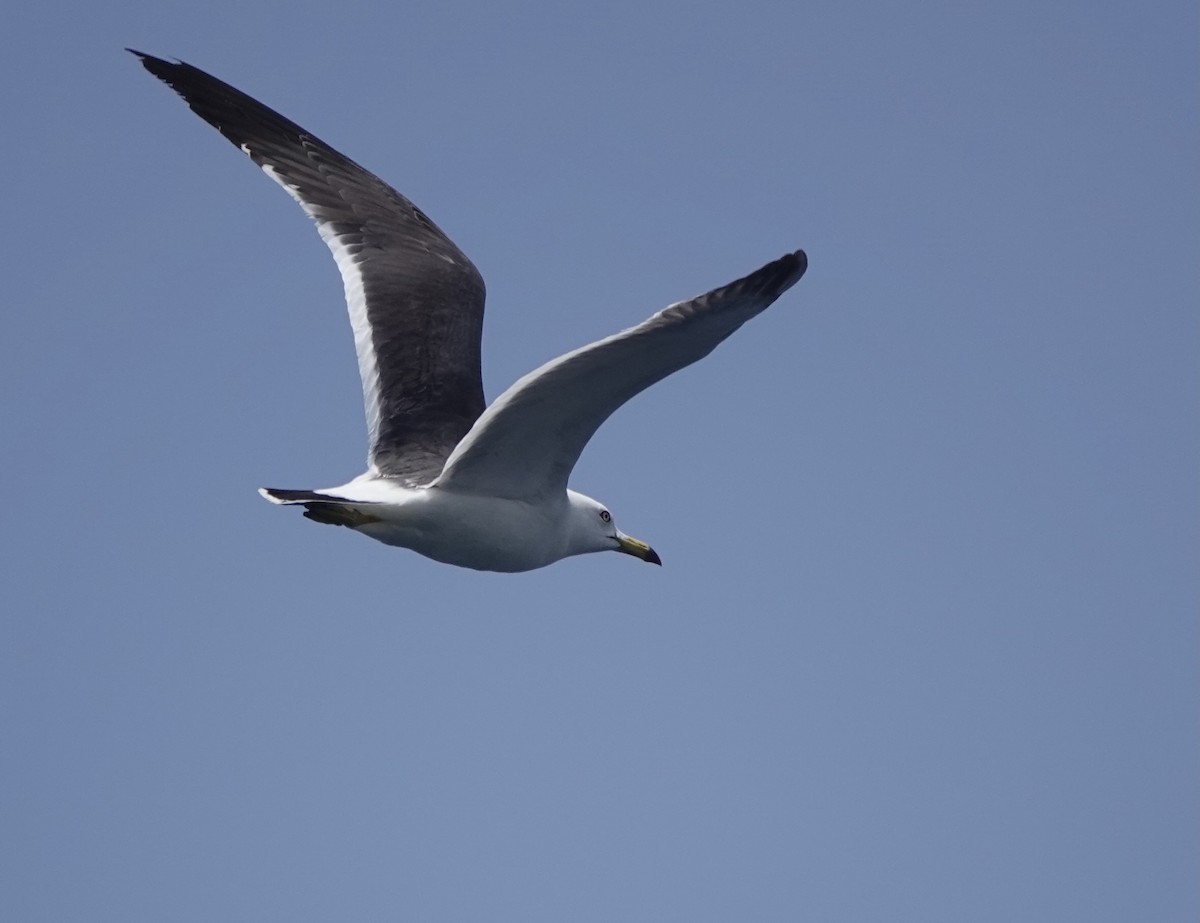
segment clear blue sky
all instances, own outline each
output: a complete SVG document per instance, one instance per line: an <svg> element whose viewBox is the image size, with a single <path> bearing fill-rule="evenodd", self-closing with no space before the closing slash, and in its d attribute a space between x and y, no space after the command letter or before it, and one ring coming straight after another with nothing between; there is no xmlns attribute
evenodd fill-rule
<svg viewBox="0 0 1200 923"><path fill-rule="evenodd" d="M0 618L0 918L17 921L670 921L1192 921L1200 914L1200 469L1198 12L1195 3L266 3L19 4L0 35L5 288L0 360L3 614ZM573 480L663 554L662 570L616 555L584 556L517 578L458 571L266 505L255 488L335 485L361 470L366 446L352 344L334 264L296 205L121 49L186 58L279 109L402 189L458 241L489 283L484 380L490 398L537 364L803 246L811 270L792 292L703 362L642 395L599 431Z"/></svg>

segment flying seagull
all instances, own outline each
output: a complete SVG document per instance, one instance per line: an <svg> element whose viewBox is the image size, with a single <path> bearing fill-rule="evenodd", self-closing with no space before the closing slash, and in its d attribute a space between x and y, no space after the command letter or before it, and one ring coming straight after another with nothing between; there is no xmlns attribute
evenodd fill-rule
<svg viewBox="0 0 1200 923"><path fill-rule="evenodd" d="M172 63L129 49L157 77L287 191L315 222L341 273L358 358L369 436L369 470L343 486L317 490L261 489L262 496L279 505L302 505L309 520L347 527L386 544L408 548L437 561L480 570L511 572L532 570L573 555L613 549L661 565L651 546L620 531L603 503L567 488L570 472L595 431L622 403L672 373L702 358L749 319L765 310L804 275L808 258L799 249L718 290L670 306L636 326L563 355L521 378L485 409L479 354L486 288L476 267L420 209L384 182L301 127L233 87L184 62Z"/></svg>

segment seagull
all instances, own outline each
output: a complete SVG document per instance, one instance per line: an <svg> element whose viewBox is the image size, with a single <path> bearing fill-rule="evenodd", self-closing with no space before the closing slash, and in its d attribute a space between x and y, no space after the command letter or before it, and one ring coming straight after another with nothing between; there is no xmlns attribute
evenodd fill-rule
<svg viewBox="0 0 1200 923"><path fill-rule="evenodd" d="M646 543L621 532L605 504L568 488L568 479L584 447L605 419L633 396L707 354L751 318L762 312L799 280L807 268L807 254L798 249L725 286L668 307L638 325L558 357L523 377L485 408L480 355L485 286L477 268L424 212L373 174L272 109L196 67L126 49L285 190L315 222L341 273L361 376L369 440L368 471L339 487L307 490L263 488L260 495L275 504L302 506L308 520L343 527L447 564L484 571L523 572L575 555L613 550L659 565L661 557Z"/></svg>

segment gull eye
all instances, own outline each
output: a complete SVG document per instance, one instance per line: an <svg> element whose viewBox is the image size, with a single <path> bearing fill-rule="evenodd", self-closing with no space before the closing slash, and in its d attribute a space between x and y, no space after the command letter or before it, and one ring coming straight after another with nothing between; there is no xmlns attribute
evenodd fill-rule
<svg viewBox="0 0 1200 923"><path fill-rule="evenodd" d="M608 510L601 510L599 515L602 521L606 523L611 522L612 517Z"/></svg>

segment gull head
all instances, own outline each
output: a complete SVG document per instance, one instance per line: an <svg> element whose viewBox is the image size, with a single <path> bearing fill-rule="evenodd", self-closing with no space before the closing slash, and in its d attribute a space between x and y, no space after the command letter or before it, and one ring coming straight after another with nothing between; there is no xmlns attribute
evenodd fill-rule
<svg viewBox="0 0 1200 923"><path fill-rule="evenodd" d="M608 508L591 497L568 490L567 541L569 555L611 550L629 554L649 563L661 565L661 560L656 552L646 543L623 533L616 525Z"/></svg>

